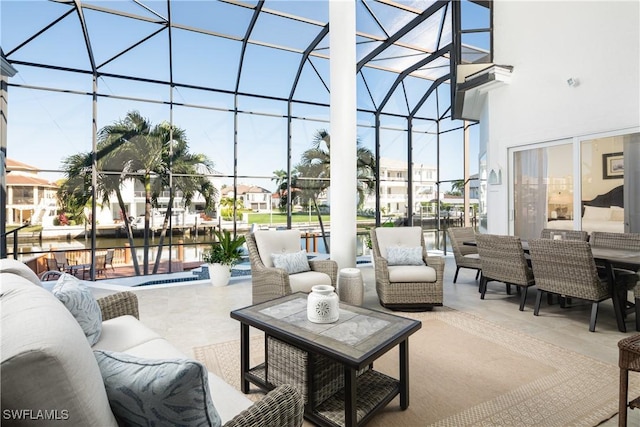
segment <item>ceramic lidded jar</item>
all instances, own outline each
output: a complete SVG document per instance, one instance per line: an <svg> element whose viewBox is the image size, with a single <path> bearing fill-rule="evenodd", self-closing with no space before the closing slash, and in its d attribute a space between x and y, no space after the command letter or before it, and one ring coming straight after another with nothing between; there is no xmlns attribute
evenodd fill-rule
<svg viewBox="0 0 640 427"><path fill-rule="evenodd" d="M314 323L331 323L337 321L339 317L339 297L334 291L334 287L327 285L317 285L312 287L312 292L308 295L307 308L307 316L308 320Z"/></svg>

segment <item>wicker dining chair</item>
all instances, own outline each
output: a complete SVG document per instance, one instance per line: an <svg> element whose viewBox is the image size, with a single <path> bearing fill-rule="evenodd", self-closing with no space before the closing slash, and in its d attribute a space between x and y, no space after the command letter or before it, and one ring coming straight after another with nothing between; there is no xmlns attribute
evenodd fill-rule
<svg viewBox="0 0 640 427"><path fill-rule="evenodd" d="M507 286L507 293L509 293L510 285L516 285L520 296L519 310L523 312L526 301L527 289L535 284L534 275L526 260L520 237L514 236L483 234L477 234L476 238L482 270L482 276L480 284L481 299L485 298L488 281L495 281L504 282Z"/></svg>
<svg viewBox="0 0 640 427"><path fill-rule="evenodd" d="M541 231L540 238L550 239L553 233L561 233L561 234L565 240L578 240L587 241L589 240L589 236L588 232L579 230L564 230L550 229L546 228Z"/></svg>
<svg viewBox="0 0 640 427"><path fill-rule="evenodd" d="M606 278L600 277L588 242L573 240L534 239L529 241L529 248L532 264L538 290L533 314L538 317L543 293L546 292L564 297L583 299L592 303L589 331L594 332L596 324L599 303L611 297L610 288Z"/></svg>
<svg viewBox="0 0 640 427"><path fill-rule="evenodd" d="M370 229L374 261L374 268L377 295L382 306L393 310L410 311L421 311L430 309L434 306L443 306L443 294L444 258L439 256L428 256L421 227L378 227ZM394 262L390 259L391 247L403 250L421 249L422 256L410 263Z"/></svg>
<svg viewBox="0 0 640 427"><path fill-rule="evenodd" d="M454 227L447 230L451 243L456 264L456 271L454 276L453 283L457 282L458 273L461 268L464 268L476 270L476 275L475 280L477 280L481 272L481 265L477 247L468 245L464 245L464 241L475 241L475 230L471 227Z"/></svg>

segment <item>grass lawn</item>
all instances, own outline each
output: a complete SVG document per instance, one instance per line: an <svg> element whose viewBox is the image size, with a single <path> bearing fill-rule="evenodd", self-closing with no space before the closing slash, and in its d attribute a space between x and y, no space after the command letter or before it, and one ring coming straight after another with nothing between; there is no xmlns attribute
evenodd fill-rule
<svg viewBox="0 0 640 427"><path fill-rule="evenodd" d="M286 214L276 213L271 214L267 213L249 213L249 223L264 224L287 224L287 218ZM318 218L316 214L312 214L310 218L308 213L294 213L292 216L292 223L309 223L309 219L311 218L311 223L318 223ZM357 221L368 221L375 222L375 218L357 216ZM329 223L331 218L330 215L321 215L323 223Z"/></svg>

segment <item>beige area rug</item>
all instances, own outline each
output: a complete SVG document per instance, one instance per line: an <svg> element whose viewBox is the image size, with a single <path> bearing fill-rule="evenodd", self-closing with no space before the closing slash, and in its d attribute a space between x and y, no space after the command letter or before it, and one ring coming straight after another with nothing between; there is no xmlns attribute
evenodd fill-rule
<svg viewBox="0 0 640 427"><path fill-rule="evenodd" d="M410 407L405 411L401 411L397 397L366 425L375 426L593 426L617 414L619 371L617 367L550 344L519 332L513 331L471 315L447 309L433 312L402 314L422 321L422 328L410 338ZM240 345L238 340L209 346L193 348L195 357L223 379L239 389L240 383ZM397 378L398 364L397 348L375 361L374 368ZM262 336L250 339L252 366L264 360L264 342ZM640 396L640 385L631 375L630 396ZM263 395L257 389L248 396L255 401Z"/></svg>

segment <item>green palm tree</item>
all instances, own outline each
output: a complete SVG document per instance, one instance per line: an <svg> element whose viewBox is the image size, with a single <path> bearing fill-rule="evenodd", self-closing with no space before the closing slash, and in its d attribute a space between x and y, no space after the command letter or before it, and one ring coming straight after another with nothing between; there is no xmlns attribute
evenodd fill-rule
<svg viewBox="0 0 640 427"><path fill-rule="evenodd" d="M118 166L122 161L118 160L117 150L113 150L104 142L99 142L97 151L102 154L97 163L97 186L94 193L102 195L102 203L108 205L110 194L115 193L117 198L119 207L123 217L131 250L135 273L140 274L133 237L132 231L123 197L120 191L121 185L121 174L117 172ZM59 190L59 194L63 194L67 197L74 197L77 203L85 205L89 203L93 194L91 184L91 167L93 159L92 152L75 154L63 159L63 168L67 177Z"/></svg>
<svg viewBox="0 0 640 427"><path fill-rule="evenodd" d="M301 162L295 168L296 172L296 186L300 188L303 193L303 197L307 197L316 202L319 195L326 191L330 185L330 136L325 129L319 129L314 135L312 147L302 154ZM375 161L373 153L367 148L362 146L358 138L357 143L357 179L358 209L363 206L367 195L372 194L375 189Z"/></svg>
<svg viewBox="0 0 640 427"><path fill-rule="evenodd" d="M465 181L463 180L456 180L452 182L451 187L451 191L448 192L448 194L453 195L459 196L464 194Z"/></svg>
<svg viewBox="0 0 640 427"><path fill-rule="evenodd" d="M165 123L154 126L137 112L132 110L122 119L102 128L99 132L96 156L98 176L96 193L102 195L103 203L108 203L110 195L115 193L122 213L131 247L136 275L140 274L136 256L129 216L120 190L123 183L132 179L142 182L145 194L144 258L144 275L148 274L150 219L152 206L158 206L158 197L160 190L168 185L169 169L175 176L172 183L174 188L183 192L188 205L196 192L201 192L205 197L207 206L212 207L217 193L211 182L201 174L212 171L213 165L204 155L195 155L188 152L185 131ZM73 194L91 194L90 172L92 163L92 153L82 153L67 157L63 162L68 177L66 185ZM165 217L164 231L171 213L169 208ZM158 257L153 271L157 271ZM169 207L173 204L172 198Z"/></svg>
<svg viewBox="0 0 640 427"><path fill-rule="evenodd" d="M276 182L276 190L279 196L279 210L284 213L287 207L287 172L281 169L273 172L274 176L270 179Z"/></svg>
<svg viewBox="0 0 640 427"><path fill-rule="evenodd" d="M300 163L296 166L291 178L292 185L300 190L304 199L311 200L316 210L326 247L328 248L321 216L317 206L317 198L330 187L330 136L326 129L320 129L314 134L312 147L303 153ZM357 177L356 188L358 196L358 208L362 207L368 194L372 194L375 189L375 159L372 151L361 145L359 138L356 142L357 146Z"/></svg>
<svg viewBox="0 0 640 427"><path fill-rule="evenodd" d="M183 130L175 127L171 129L169 123L164 123L161 127L163 131L167 131L166 140L173 143L166 144L163 156L163 167L167 168L166 172L159 171L159 179L153 180L154 186L152 194L152 201L154 206L158 206L158 198L163 191L169 190L169 198L162 227L153 273L157 273L160 263L163 245L176 193L181 193L184 208L189 206L196 193L203 195L205 202L205 210L210 210L214 207L218 193L212 182L205 176L214 172L214 164L205 155L189 153L185 135ZM169 173L169 164L172 174Z"/></svg>

